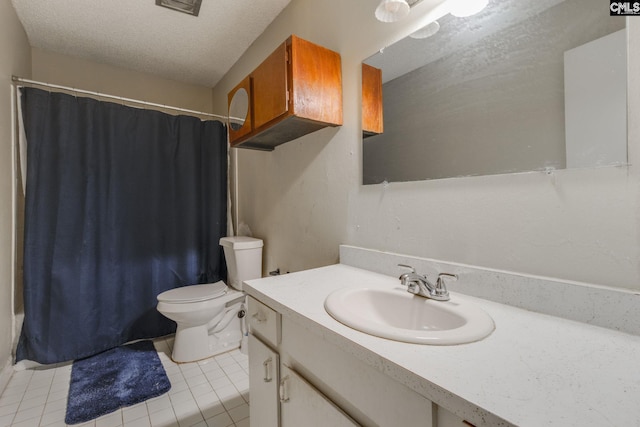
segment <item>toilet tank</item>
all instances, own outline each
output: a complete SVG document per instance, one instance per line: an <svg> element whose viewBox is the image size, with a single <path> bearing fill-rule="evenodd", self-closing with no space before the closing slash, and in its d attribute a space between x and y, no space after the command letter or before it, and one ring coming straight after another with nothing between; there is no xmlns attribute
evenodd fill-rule
<svg viewBox="0 0 640 427"><path fill-rule="evenodd" d="M263 240L244 236L236 236L234 237L225 237L221 238L219 243L223 247L228 271L228 285L238 290L242 290L243 281L262 277L262 256Z"/></svg>

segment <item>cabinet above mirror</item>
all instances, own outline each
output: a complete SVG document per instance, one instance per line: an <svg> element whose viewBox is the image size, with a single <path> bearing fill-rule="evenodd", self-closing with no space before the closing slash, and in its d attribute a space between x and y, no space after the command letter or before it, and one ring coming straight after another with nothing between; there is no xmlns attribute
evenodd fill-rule
<svg viewBox="0 0 640 427"><path fill-rule="evenodd" d="M559 169L627 164L626 108L627 82L626 69L627 47L624 17L611 17L599 0L490 0L487 9L466 19L446 15L439 18L440 31L425 39L406 38L366 60L365 64L382 69L383 89L384 133L363 139L363 184L369 184Z"/></svg>

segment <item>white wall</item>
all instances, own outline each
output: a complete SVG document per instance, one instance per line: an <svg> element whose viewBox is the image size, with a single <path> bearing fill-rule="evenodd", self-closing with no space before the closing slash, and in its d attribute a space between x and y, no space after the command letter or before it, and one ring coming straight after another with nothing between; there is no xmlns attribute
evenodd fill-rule
<svg viewBox="0 0 640 427"><path fill-rule="evenodd" d="M627 90L627 76L626 31L621 30L564 52L564 96L566 144L566 156L568 168L602 165L625 164L627 157L627 121L626 112Z"/></svg>
<svg viewBox="0 0 640 427"><path fill-rule="evenodd" d="M249 224L254 235L265 239L265 271L279 268L292 271L333 263L338 260L338 245L342 243L494 268L640 290L640 217L638 167L613 168L465 178L371 186L361 186L360 91L359 62L381 47L410 33L421 25L419 14L430 9L434 2L423 2L414 9L410 18L400 23L384 24L375 21L372 14L378 0L326 1L294 0L248 50L214 89L214 109L219 111L226 106L226 94L291 32L341 53L343 64L344 124L341 128L324 130L279 147L271 153L238 150L240 221ZM630 117L637 117L640 105L640 68L640 24L630 18ZM630 162L638 163L639 121L630 121Z"/></svg>
<svg viewBox="0 0 640 427"><path fill-rule="evenodd" d="M0 6L0 201L0 265L0 371L11 360L12 334L12 301L13 297L12 270L12 254L13 250L12 235L13 226L12 193L13 184L12 175L12 97L11 75L30 77L31 71L30 47L25 33L9 1L1 1ZM4 387L0 377L0 391Z"/></svg>

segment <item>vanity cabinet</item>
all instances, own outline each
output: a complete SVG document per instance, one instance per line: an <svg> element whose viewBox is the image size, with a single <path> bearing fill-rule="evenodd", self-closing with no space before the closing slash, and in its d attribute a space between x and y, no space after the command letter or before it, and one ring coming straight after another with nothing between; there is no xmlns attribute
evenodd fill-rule
<svg viewBox="0 0 640 427"><path fill-rule="evenodd" d="M362 127L363 137L371 136L383 133L384 129L383 120L383 100L382 77L382 70L363 63L362 68Z"/></svg>
<svg viewBox="0 0 640 427"><path fill-rule="evenodd" d="M342 97L341 56L335 52L292 35L276 49L248 76L227 94L230 108L237 91L244 89L249 93L249 101L247 118L242 126L229 132L230 144L235 147L270 150L281 144L328 126L342 126Z"/></svg>
<svg viewBox="0 0 640 427"><path fill-rule="evenodd" d="M250 417L252 426L257 427L279 427L279 421L278 389L279 383L279 355L260 340L253 335L249 335L249 372L251 405L250 406Z"/></svg>
<svg viewBox="0 0 640 427"><path fill-rule="evenodd" d="M250 296L248 300L248 317L250 328L249 346L250 388L251 403L250 414L252 427L294 427L306 425L341 426L473 427L473 425L369 365L318 334L305 328L293 320L278 313L265 304Z"/></svg>
<svg viewBox="0 0 640 427"><path fill-rule="evenodd" d="M282 341L286 351L281 351L281 361L294 369L358 423L364 426L389 426L434 427L433 420L434 411L432 402L405 386L395 381L376 369L364 363L335 344L312 332L287 318L282 318Z"/></svg>
<svg viewBox="0 0 640 427"><path fill-rule="evenodd" d="M250 405L250 418L253 427L276 427L280 426L279 403L280 358L276 350L280 342L280 315L267 306L250 297L248 299L247 319L250 331L249 338L249 367L250 397L252 401Z"/></svg>
<svg viewBox="0 0 640 427"><path fill-rule="evenodd" d="M293 370L286 366L282 366L280 390L281 410L281 427L296 427L308 425L319 425L335 427L355 427L359 425Z"/></svg>
<svg viewBox="0 0 640 427"><path fill-rule="evenodd" d="M297 372L282 362L279 352L287 351L280 338L281 324L281 316L272 309L253 298L248 297L248 317L250 329L249 344L249 372L251 405L250 410L251 427L296 427L308 424L310 419L319 425L343 427L359 426L352 419Z"/></svg>

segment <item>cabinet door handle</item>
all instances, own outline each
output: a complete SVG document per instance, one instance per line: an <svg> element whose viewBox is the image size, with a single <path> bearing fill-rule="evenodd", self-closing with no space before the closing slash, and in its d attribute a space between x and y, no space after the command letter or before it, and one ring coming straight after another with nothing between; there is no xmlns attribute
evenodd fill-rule
<svg viewBox="0 0 640 427"><path fill-rule="evenodd" d="M272 380L271 369L272 359L270 356L268 359L263 362L264 372L264 382L271 382Z"/></svg>
<svg viewBox="0 0 640 427"><path fill-rule="evenodd" d="M290 380L288 375L284 377L281 380L279 388L279 392L280 402L284 403L289 401L289 396L288 396L286 383Z"/></svg>

